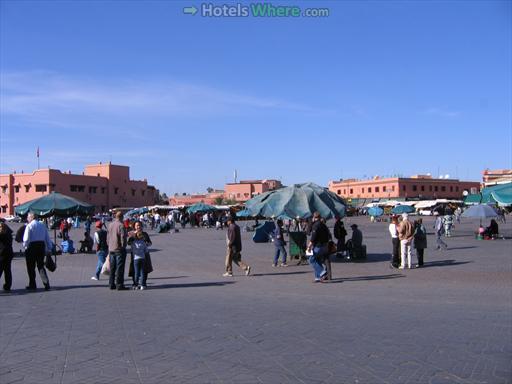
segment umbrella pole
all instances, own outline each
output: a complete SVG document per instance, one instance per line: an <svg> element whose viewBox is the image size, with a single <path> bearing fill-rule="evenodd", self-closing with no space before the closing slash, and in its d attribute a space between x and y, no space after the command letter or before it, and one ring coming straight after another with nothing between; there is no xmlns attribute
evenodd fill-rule
<svg viewBox="0 0 512 384"><path fill-rule="evenodd" d="M54 244L55 250L54 254L55 258L55 265L57 265L57 241L56 228L54 225Z"/></svg>

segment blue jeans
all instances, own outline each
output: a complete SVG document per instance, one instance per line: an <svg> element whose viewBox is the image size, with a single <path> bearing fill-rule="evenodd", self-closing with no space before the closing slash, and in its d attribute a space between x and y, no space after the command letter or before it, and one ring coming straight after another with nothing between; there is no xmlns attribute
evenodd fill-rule
<svg viewBox="0 0 512 384"><path fill-rule="evenodd" d="M445 248L445 249L447 248L447 244L442 240L442 235L441 231L436 231L436 244L438 249Z"/></svg>
<svg viewBox="0 0 512 384"><path fill-rule="evenodd" d="M282 256L282 262L283 264L286 263L287 255L287 253L284 245L277 245L275 246L276 250L274 258L274 264L277 265L278 263L279 257L281 253Z"/></svg>
<svg viewBox="0 0 512 384"><path fill-rule="evenodd" d="M324 266L322 262L318 261L323 259L323 257L326 253L326 247L314 247L313 250L313 255L309 257L309 262L312 266L314 270L315 280L319 280L321 277L327 273Z"/></svg>
<svg viewBox="0 0 512 384"><path fill-rule="evenodd" d="M96 269L95 276L99 279L102 267L106 260L106 255L107 255L106 251L100 251L102 250L98 251L97 252L98 261L97 264Z"/></svg>
<svg viewBox="0 0 512 384"><path fill-rule="evenodd" d="M147 276L145 272L145 259L134 259L134 283L138 283L139 286L146 286L146 280Z"/></svg>

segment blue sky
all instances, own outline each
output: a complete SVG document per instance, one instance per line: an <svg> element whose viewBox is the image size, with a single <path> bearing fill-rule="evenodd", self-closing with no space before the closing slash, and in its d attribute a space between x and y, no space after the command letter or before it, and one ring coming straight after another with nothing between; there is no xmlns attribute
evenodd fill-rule
<svg viewBox="0 0 512 384"><path fill-rule="evenodd" d="M440 174L471 180L480 180L483 168L512 168L512 100L511 93L512 9L510 1L314 1L269 1L274 5L329 8L329 17L317 18L206 17L183 14L183 6L201 7L202 1L15 1L1 0L0 11L0 172L31 171L37 166L36 149L39 145L41 166L81 172L85 164L107 161L130 166L132 179L146 178L165 193L202 192L208 187L222 188L237 168L239 179L278 178L285 184L310 181L325 185L332 179L425 173ZM213 4L238 4L227 0Z"/></svg>

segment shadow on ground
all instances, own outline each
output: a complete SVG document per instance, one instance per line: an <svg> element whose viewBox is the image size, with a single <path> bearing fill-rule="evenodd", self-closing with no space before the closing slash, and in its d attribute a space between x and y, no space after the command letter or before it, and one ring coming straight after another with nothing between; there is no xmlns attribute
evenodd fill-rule
<svg viewBox="0 0 512 384"><path fill-rule="evenodd" d="M355 281L363 281L384 280L400 278L406 277L405 276L405 275L397 273L394 274L382 275L365 276L361 276L342 278L336 278L329 281L329 283L338 283Z"/></svg>
<svg viewBox="0 0 512 384"><path fill-rule="evenodd" d="M310 273L309 271L301 271L293 272L289 271L291 272L282 272L270 273L262 274L264 273L255 274L251 274L251 276L265 276L290 275L294 275Z"/></svg>
<svg viewBox="0 0 512 384"><path fill-rule="evenodd" d="M343 257L338 257L332 256L331 259L331 263L358 263L373 262L377 262L390 261L392 256L388 253L382 253L378 254L374 253L372 254L368 254L366 259L355 259L347 260Z"/></svg>
<svg viewBox="0 0 512 384"><path fill-rule="evenodd" d="M453 266L457 265L461 265L471 263L473 263L473 261L458 261L451 259L447 260L442 260L429 262L425 262L422 268L435 267Z"/></svg>
<svg viewBox="0 0 512 384"><path fill-rule="evenodd" d="M230 285L236 283L233 281L227 281L225 282L213 282L197 283L175 284L171 284L153 285L149 286L149 290L162 289L185 288L190 288L213 287L219 287L227 285Z"/></svg>

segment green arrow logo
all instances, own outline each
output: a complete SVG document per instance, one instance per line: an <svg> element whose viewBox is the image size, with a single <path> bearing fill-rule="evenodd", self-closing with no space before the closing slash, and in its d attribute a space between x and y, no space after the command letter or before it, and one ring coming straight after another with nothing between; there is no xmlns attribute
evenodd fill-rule
<svg viewBox="0 0 512 384"><path fill-rule="evenodd" d="M183 12L184 14L188 14L195 15L196 14L198 10L195 6L190 6L192 7L185 7L183 8Z"/></svg>

